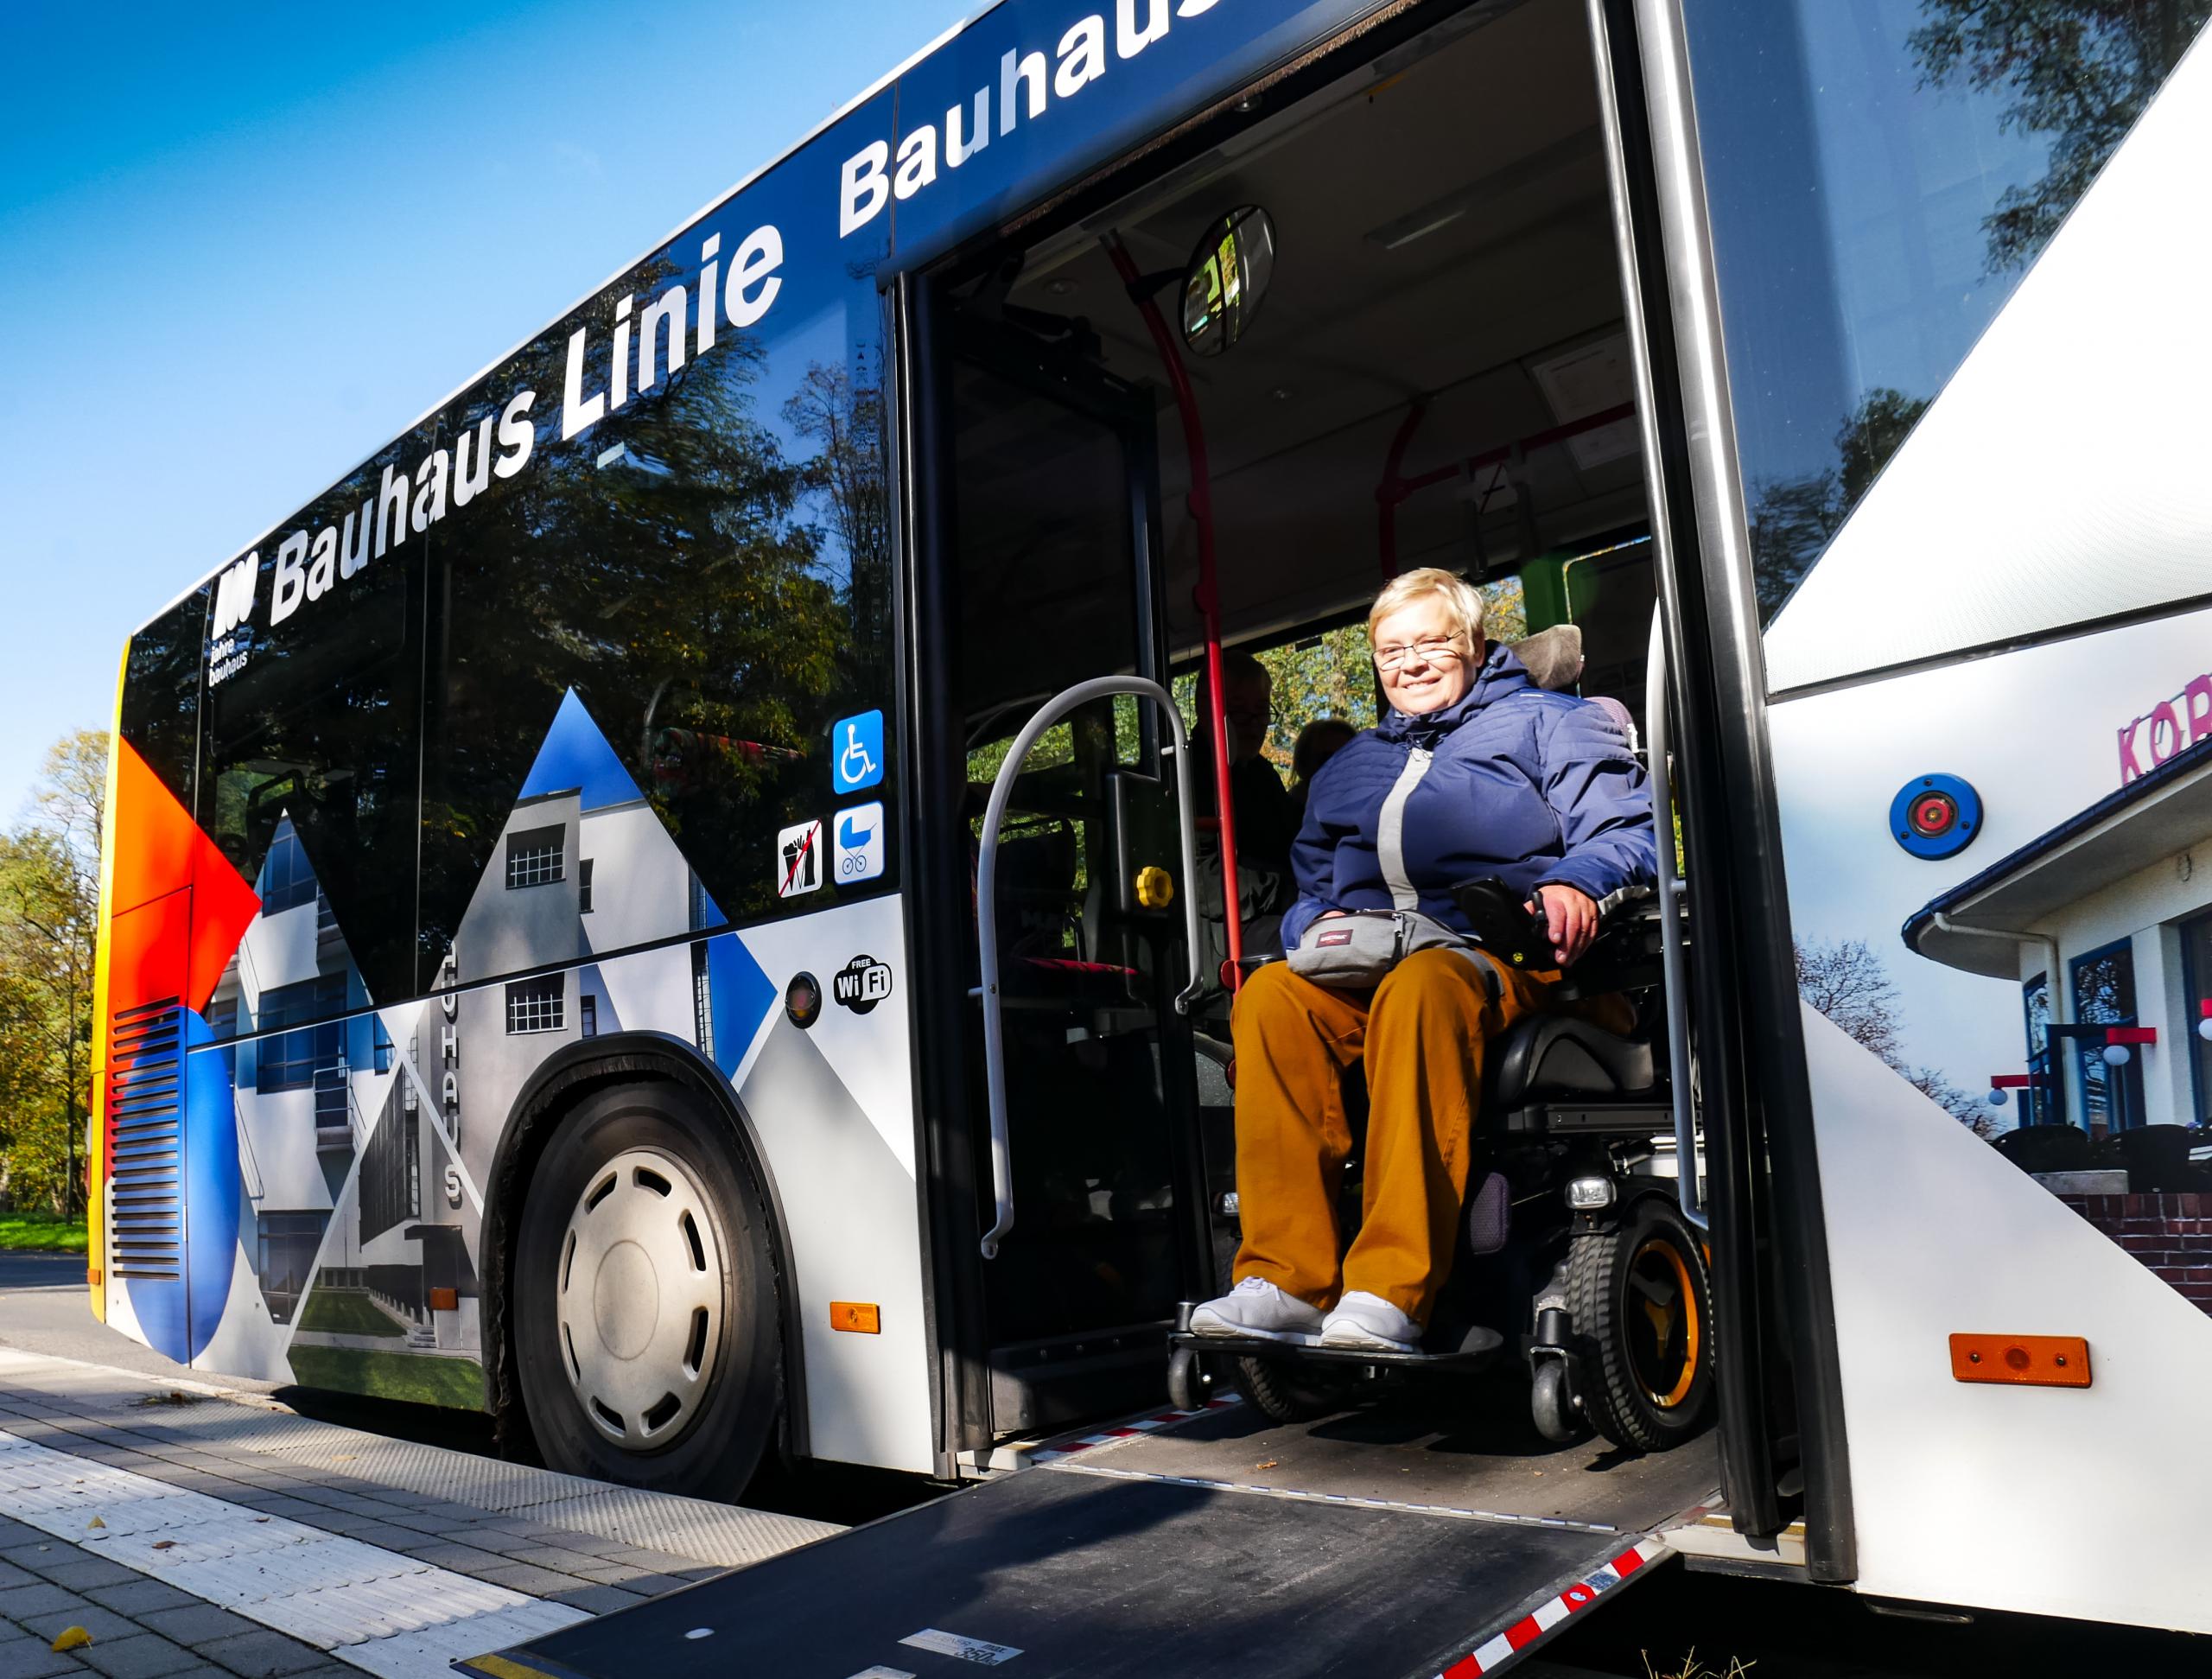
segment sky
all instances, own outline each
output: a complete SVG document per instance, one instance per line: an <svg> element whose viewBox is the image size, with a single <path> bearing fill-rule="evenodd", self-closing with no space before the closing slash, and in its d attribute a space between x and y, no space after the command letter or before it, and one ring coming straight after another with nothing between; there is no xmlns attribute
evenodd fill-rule
<svg viewBox="0 0 2212 1679"><path fill-rule="evenodd" d="M664 0L648 10L553 3L365 7L81 5L13 0L8 10L9 102L0 118L0 573L10 608L0 620L0 824L23 813L47 744L71 728L109 726L119 655L131 631L232 554L981 3L975 0Z"/></svg>

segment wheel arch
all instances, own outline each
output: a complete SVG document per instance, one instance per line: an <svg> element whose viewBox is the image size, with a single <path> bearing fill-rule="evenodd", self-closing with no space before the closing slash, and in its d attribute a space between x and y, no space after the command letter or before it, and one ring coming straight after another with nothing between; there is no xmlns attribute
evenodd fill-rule
<svg viewBox="0 0 2212 1679"><path fill-rule="evenodd" d="M514 1366L513 1326L510 1309L514 1232L524 1194L548 1140L562 1119L588 1095L613 1085L632 1083L669 1083L695 1092L726 1121L728 1140L735 1147L762 1194L777 1283L785 1403L779 1426L781 1450L792 1457L807 1455L808 1436L804 1350L795 1294L789 1229L777 1183L755 1127L727 1078L691 1044L669 1034L629 1030L566 1045L535 1071L512 1104L493 1156L484 1201L481 1243L480 1342L485 1350L487 1398L503 1453L511 1447L518 1424L526 1436L531 1427Z"/></svg>

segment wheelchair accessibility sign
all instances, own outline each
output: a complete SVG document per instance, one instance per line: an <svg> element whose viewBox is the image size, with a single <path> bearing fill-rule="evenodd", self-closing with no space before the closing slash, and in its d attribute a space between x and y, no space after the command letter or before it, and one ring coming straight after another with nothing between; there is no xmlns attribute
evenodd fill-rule
<svg viewBox="0 0 2212 1679"><path fill-rule="evenodd" d="M834 791L840 795L876 785L883 780L883 713L879 709L838 720L832 727L832 767Z"/></svg>
<svg viewBox="0 0 2212 1679"><path fill-rule="evenodd" d="M851 885L875 879L884 873L884 809L879 801L838 811L834 818L834 879L838 885Z"/></svg>

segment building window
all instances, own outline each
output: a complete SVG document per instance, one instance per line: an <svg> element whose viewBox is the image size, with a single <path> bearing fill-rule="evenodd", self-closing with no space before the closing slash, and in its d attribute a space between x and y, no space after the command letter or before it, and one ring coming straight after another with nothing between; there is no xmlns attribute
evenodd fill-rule
<svg viewBox="0 0 2212 1679"><path fill-rule="evenodd" d="M2085 954L2073 961L2072 973L2075 1021L2085 1026L2131 1026L2137 1022L2132 942L2122 940ZM2084 1122L2093 1135L2139 1127L2145 1123L2139 1053L2125 1065L2114 1067L2103 1059L2101 1042L2091 1039L2076 1040Z"/></svg>
<svg viewBox="0 0 2212 1679"><path fill-rule="evenodd" d="M262 1039L256 1046L256 1090L262 1093L312 1087L317 1071L343 1065L345 1025L340 1019L346 1006L346 979L343 974L327 974L299 983L270 989L261 993L258 1028L267 1033L296 1021L318 1021L319 1024Z"/></svg>
<svg viewBox="0 0 2212 1679"><path fill-rule="evenodd" d="M2204 1017L2203 999L2212 995L2212 913L2185 923L2180 929L2183 956L2184 991L2182 1008L2161 1031L2187 1033L2194 1073L2193 1086L2194 1119L2199 1125L2212 1124L2212 1044L2197 1035L2199 1022Z"/></svg>
<svg viewBox="0 0 2212 1679"><path fill-rule="evenodd" d="M563 1030L565 1026L563 976L556 976L515 982L506 987L506 1031L511 1034Z"/></svg>
<svg viewBox="0 0 2212 1679"><path fill-rule="evenodd" d="M2045 1030L2050 1021L2050 987L2048 973L2038 973L2023 985L2023 1001L2026 1046L2026 1069L2034 1082L2023 1091L2018 1122L2022 1126L2064 1123L2063 1091L2050 1053L2050 1042Z"/></svg>
<svg viewBox="0 0 2212 1679"><path fill-rule="evenodd" d="M596 996L588 993L580 996L580 1021L581 1035L585 1038L595 1038L597 1032L596 1008Z"/></svg>
<svg viewBox="0 0 2212 1679"><path fill-rule="evenodd" d="M579 865L579 913L588 913L593 910L594 862L592 859L581 859Z"/></svg>
<svg viewBox="0 0 2212 1679"><path fill-rule="evenodd" d="M509 890L557 882L564 879L564 828L556 826L513 833L508 836L505 885Z"/></svg>
<svg viewBox="0 0 2212 1679"><path fill-rule="evenodd" d="M288 820L276 834L257 882L263 913L271 915L315 900L319 894L316 879L307 861L304 849Z"/></svg>

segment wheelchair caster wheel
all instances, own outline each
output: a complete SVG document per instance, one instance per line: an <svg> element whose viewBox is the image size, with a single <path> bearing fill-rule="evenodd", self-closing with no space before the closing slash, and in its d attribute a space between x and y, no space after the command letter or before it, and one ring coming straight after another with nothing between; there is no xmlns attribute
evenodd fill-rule
<svg viewBox="0 0 2212 1679"><path fill-rule="evenodd" d="M1211 1398L1213 1384L1212 1374L1195 1352L1187 1347L1172 1350L1167 1368L1167 1386L1170 1402L1177 1409L1188 1411L1204 1409Z"/></svg>
<svg viewBox="0 0 2212 1679"><path fill-rule="evenodd" d="M1533 1421L1540 1434L1548 1441L1564 1445L1585 1439L1591 1431L1574 1401L1567 1362L1561 1358L1549 1358L1540 1361L1534 1373L1531 1402Z"/></svg>

